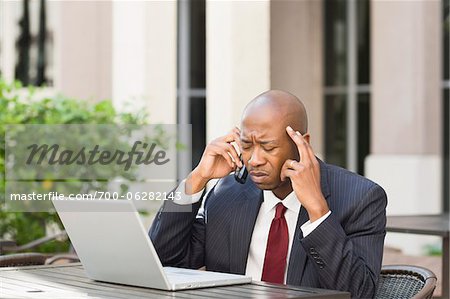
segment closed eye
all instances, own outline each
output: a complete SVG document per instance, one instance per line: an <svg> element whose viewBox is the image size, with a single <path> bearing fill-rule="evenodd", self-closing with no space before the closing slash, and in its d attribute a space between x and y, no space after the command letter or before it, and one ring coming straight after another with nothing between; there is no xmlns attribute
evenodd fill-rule
<svg viewBox="0 0 450 299"><path fill-rule="evenodd" d="M244 149L249 149L252 145L252 143L250 142L241 141L241 147Z"/></svg>

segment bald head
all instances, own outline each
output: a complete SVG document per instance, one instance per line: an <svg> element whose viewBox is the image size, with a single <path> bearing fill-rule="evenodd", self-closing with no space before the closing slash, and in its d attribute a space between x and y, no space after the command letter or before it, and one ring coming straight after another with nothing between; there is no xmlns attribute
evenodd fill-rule
<svg viewBox="0 0 450 299"><path fill-rule="evenodd" d="M288 92L277 90L270 90L259 95L248 104L244 110L241 121L240 134L240 147L242 151L242 159L248 170L253 181L260 189L267 190L272 190L277 197L283 198L292 191L289 179L282 181L280 176L283 165L288 159L299 160L300 156L297 146L287 132L285 127L290 126L296 131L299 131L303 136L308 144L311 138L307 132L307 117L305 108L302 102L296 97Z"/></svg>
<svg viewBox="0 0 450 299"><path fill-rule="evenodd" d="M294 129L304 134L307 132L308 126L307 116L304 104L295 96L287 92L279 90L269 90L255 97L245 108L242 116L242 120L249 116L253 117L257 115L264 116L271 116L274 122L281 122L285 127L290 126Z"/></svg>

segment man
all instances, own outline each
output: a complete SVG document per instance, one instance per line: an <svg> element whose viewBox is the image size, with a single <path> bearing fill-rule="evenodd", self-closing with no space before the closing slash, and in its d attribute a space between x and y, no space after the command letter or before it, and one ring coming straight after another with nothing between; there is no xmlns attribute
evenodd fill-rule
<svg viewBox="0 0 450 299"><path fill-rule="evenodd" d="M166 201L157 215L149 234L164 265L193 268L199 268L205 266L207 270L251 275L255 280L348 291L356 298L371 298L374 294L381 266L386 221L385 210L387 199L384 190L376 184L358 175L338 167L326 164L316 158L310 144L310 136L307 130L307 116L304 106L295 96L283 91L271 90L258 96L248 104L243 113L240 129L236 128L229 134L214 140L208 144L198 165L176 191L184 194L180 201ZM239 184L230 173L242 165L233 142L238 144L250 178L243 184ZM221 178L210 192L205 193L205 186L211 179Z"/></svg>

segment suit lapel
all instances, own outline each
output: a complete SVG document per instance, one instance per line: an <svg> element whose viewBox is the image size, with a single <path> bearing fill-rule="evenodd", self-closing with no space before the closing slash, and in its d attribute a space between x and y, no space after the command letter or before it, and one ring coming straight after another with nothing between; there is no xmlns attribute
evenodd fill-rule
<svg viewBox="0 0 450 299"><path fill-rule="evenodd" d="M328 170L327 166L324 162L319 159L317 159L319 163L320 167L321 183L321 189L324 196L328 203L330 193L328 178Z"/></svg>
<svg viewBox="0 0 450 299"><path fill-rule="evenodd" d="M286 278L287 284L299 285L302 277L306 261L307 261L307 256L300 242L303 237L302 229L299 227L309 220L308 214L305 208L302 206L300 210L294 235L294 238L292 242L291 254L290 255L288 268L287 279Z"/></svg>
<svg viewBox="0 0 450 299"><path fill-rule="evenodd" d="M309 220L308 214L305 208L302 206L300 210L294 235L294 239L292 245L288 268L287 279L287 284L300 285L301 283L304 272L307 259L307 254L301 244L301 240L303 239L303 234L301 228L302 225ZM320 165L321 183L321 189L324 196L328 203L330 194L329 190L328 177L328 173L327 168L325 163L318 159Z"/></svg>
<svg viewBox="0 0 450 299"><path fill-rule="evenodd" d="M248 182L240 198L233 202L234 211L230 238L230 272L233 273L244 274L246 267L248 254L252 235L256 220L263 198L262 190L259 189L250 182Z"/></svg>

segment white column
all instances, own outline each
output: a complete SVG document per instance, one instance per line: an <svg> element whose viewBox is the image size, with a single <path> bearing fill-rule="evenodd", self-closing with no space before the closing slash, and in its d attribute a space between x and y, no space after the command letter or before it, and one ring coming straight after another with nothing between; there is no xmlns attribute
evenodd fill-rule
<svg viewBox="0 0 450 299"><path fill-rule="evenodd" d="M380 183L388 193L388 214L418 214L437 213L441 211L442 200L441 141L442 136L441 129L441 38L441 2L424 0L408 1L373 1L371 6L372 62L372 90L371 109L372 117L371 154L366 161L367 176ZM418 253L422 251L424 242L420 242L410 236L391 237L389 233L386 244L403 248L405 252Z"/></svg>
<svg viewBox="0 0 450 299"><path fill-rule="evenodd" d="M207 79L207 141L226 133L234 126L239 124L242 111L246 104L258 94L270 89L270 2L266 0L262 1L217 1L207 0L206 7L206 16Z"/></svg>
<svg viewBox="0 0 450 299"><path fill-rule="evenodd" d="M159 123L176 124L177 116L177 95L176 91L177 81L177 1L169 0L171 1L153 1L147 2L146 17L146 62L145 66L146 74L146 93L148 96L147 106L150 116L151 123Z"/></svg>
<svg viewBox="0 0 450 299"><path fill-rule="evenodd" d="M56 17L54 30L55 38L55 89L70 97L82 99L90 99L94 101L111 98L112 92L112 2L108 1L61 1L54 3L59 7L55 11Z"/></svg>
<svg viewBox="0 0 450 299"><path fill-rule="evenodd" d="M113 100L115 105L121 109L133 110L137 108L146 109L151 123L161 123L176 124L176 34L177 14L175 1L118 1L113 3Z"/></svg>
<svg viewBox="0 0 450 299"><path fill-rule="evenodd" d="M270 64L271 88L289 91L300 98L306 106L309 120L309 131L311 135L313 148L320 157L324 149L323 123L323 48L323 20L322 16L323 2L314 0L295 1L285 0L271 1L271 42Z"/></svg>
<svg viewBox="0 0 450 299"><path fill-rule="evenodd" d="M15 66L17 60L16 41L19 31L18 23L21 17L22 7L22 2L16 1L0 1L0 28L1 54L0 69L2 73L2 77L8 82L12 82L14 80Z"/></svg>
<svg viewBox="0 0 450 299"><path fill-rule="evenodd" d="M149 116L148 121L152 124L176 124L177 106L177 1L113 1L113 66L112 70L113 80L113 103L119 110L135 111L139 109L145 109ZM137 208L149 211L149 215L141 217L146 226L150 226L154 216L160 205L155 202L141 202L137 204ZM134 182L129 184L131 192L141 192L151 189L155 181L149 180L145 182ZM176 185L175 181L173 183L167 182L160 183L171 187ZM177 175L175 169L173 175L174 181Z"/></svg>
<svg viewBox="0 0 450 299"><path fill-rule="evenodd" d="M440 2L423 0L409 1L381 1L373 1L372 10L372 71L373 103L372 107L374 124L373 128L372 149L374 153L393 154L440 154L441 146L440 114L441 110L441 80L442 75L441 58L442 41L441 29L442 23Z"/></svg>
<svg viewBox="0 0 450 299"><path fill-rule="evenodd" d="M113 35L112 52L112 69L113 91L112 98L115 106L121 109L132 109L140 106L144 107L145 87L145 67L146 59L145 54L146 38L145 34L146 30L146 3L142 1L115 1L113 4L113 26L112 31ZM129 108L131 102L134 104Z"/></svg>

